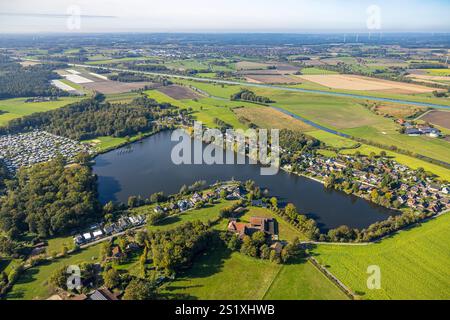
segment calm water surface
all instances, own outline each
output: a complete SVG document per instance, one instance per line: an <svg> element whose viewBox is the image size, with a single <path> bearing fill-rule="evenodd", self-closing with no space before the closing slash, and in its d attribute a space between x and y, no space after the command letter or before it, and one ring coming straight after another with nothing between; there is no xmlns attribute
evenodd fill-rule
<svg viewBox="0 0 450 320"><path fill-rule="evenodd" d="M299 211L315 219L323 230L345 225L358 228L363 228L377 221L384 220L394 212L354 196L349 196L342 192L325 189L322 184L308 179L280 171L277 176L261 176L259 166L253 165L174 165L171 160L171 151L176 142L171 142L171 132L167 131L155 135L137 143L97 156L94 171L98 176L100 200L104 203L111 200L126 202L129 196L136 195L147 197L153 193L162 191L166 194L174 194L178 192L183 184L189 185L199 180L205 180L209 185L215 182L234 179L244 181L250 179L254 180L259 186L269 189L271 194L279 197L281 201L294 203Z"/></svg>

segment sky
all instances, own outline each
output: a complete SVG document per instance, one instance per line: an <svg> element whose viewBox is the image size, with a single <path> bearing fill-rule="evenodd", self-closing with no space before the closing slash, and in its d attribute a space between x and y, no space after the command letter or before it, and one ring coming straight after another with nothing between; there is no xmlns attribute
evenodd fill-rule
<svg viewBox="0 0 450 320"><path fill-rule="evenodd" d="M450 0L335 0L158 0L0 0L0 33L91 32L298 32L345 32L349 31L390 32L450 32Z"/></svg>

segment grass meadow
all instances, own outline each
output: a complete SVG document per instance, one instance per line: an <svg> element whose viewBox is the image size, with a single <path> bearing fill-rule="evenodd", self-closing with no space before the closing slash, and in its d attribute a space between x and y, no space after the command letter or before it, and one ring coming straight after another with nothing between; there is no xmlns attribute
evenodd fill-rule
<svg viewBox="0 0 450 320"><path fill-rule="evenodd" d="M440 217L408 230L402 231L379 243L367 246L351 246L319 245L313 252L320 263L364 299L450 299L450 253L448 249L450 244L450 214L445 214ZM378 265L381 270L381 290L368 290L366 283L368 277L367 268L372 265Z"/></svg>
<svg viewBox="0 0 450 320"><path fill-rule="evenodd" d="M214 247L196 260L191 268L182 274L174 281L162 287L163 293L168 297L182 299L214 300L218 299L233 300L262 300L266 299L295 300L347 299L345 295L319 271L307 261L299 261L290 265L279 265L265 260L255 259L236 252L233 253L222 247Z"/></svg>
<svg viewBox="0 0 450 320"><path fill-rule="evenodd" d="M0 111L4 111L7 113L0 114L0 126L4 126L11 120L35 113L39 112L43 112L51 110L60 108L74 102L80 101L81 98L77 97L62 97L55 101L36 102L28 103L25 102L27 98L16 98L12 99L0 100Z"/></svg>

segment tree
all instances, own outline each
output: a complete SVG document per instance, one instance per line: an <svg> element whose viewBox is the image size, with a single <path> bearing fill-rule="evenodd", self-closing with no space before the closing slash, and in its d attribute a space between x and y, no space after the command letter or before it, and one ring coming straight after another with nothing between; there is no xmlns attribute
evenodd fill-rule
<svg viewBox="0 0 450 320"><path fill-rule="evenodd" d="M68 277L67 270L67 266L63 266L56 270L55 270L49 280L50 284L54 286L55 287L60 288L64 290L67 290L67 281Z"/></svg>
<svg viewBox="0 0 450 320"><path fill-rule="evenodd" d="M100 251L100 255L102 259L103 261L111 255L111 243L109 241L105 241L101 244Z"/></svg>
<svg viewBox="0 0 450 320"><path fill-rule="evenodd" d="M104 205L103 210L104 213L107 214L112 214L114 212L115 208L114 203L111 201L108 202L108 203Z"/></svg>
<svg viewBox="0 0 450 320"><path fill-rule="evenodd" d="M128 207L130 208L134 208L138 206L138 198L135 196L130 196L128 199Z"/></svg>
<svg viewBox="0 0 450 320"><path fill-rule="evenodd" d="M135 240L138 245L143 246L145 245L146 240L148 240L148 236L147 232L143 230L139 230L136 234L135 236Z"/></svg>
<svg viewBox="0 0 450 320"><path fill-rule="evenodd" d="M260 251L260 255L261 259L263 259L268 260L270 257L271 251L268 245L266 244L265 244L261 246Z"/></svg>
<svg viewBox="0 0 450 320"><path fill-rule="evenodd" d="M270 200L271 206L274 208L278 208L278 199L276 197L272 197Z"/></svg>
<svg viewBox="0 0 450 320"><path fill-rule="evenodd" d="M243 240L240 251L242 253L251 257L257 257L258 255L258 249L255 245L252 240L249 236L245 236L243 239Z"/></svg>
<svg viewBox="0 0 450 320"><path fill-rule="evenodd" d="M241 242L239 238L236 234L233 234L230 238L227 243L227 248L233 251L239 250Z"/></svg>
<svg viewBox="0 0 450 320"><path fill-rule="evenodd" d="M110 289L116 288L120 286L121 281L120 274L116 269L112 268L109 269L103 274L103 278L105 286Z"/></svg>
<svg viewBox="0 0 450 320"><path fill-rule="evenodd" d="M281 259L279 254L274 250L271 250L270 253L269 260L272 262L274 262L278 264L281 263Z"/></svg>
<svg viewBox="0 0 450 320"><path fill-rule="evenodd" d="M286 205L285 212L288 217L292 221L296 220L298 215L297 210L294 204L290 203Z"/></svg>
<svg viewBox="0 0 450 320"><path fill-rule="evenodd" d="M266 237L265 233L261 231L256 231L258 232L253 233L252 237L251 237L253 245L257 246L258 247L262 246L266 241Z"/></svg>
<svg viewBox="0 0 450 320"><path fill-rule="evenodd" d="M150 300L156 297L154 284L146 280L138 279L132 279L127 286L124 293L123 300Z"/></svg>

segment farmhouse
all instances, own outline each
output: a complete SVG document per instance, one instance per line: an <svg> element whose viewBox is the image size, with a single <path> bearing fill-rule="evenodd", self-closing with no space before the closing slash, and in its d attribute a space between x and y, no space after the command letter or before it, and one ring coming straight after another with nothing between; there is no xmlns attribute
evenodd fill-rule
<svg viewBox="0 0 450 320"><path fill-rule="evenodd" d="M278 239L278 225L277 221L273 218L250 217L250 223L242 223L235 220L230 220L228 227L228 231L234 233L242 238L246 235L250 236L256 232L261 231L268 235L272 237L273 241Z"/></svg>

